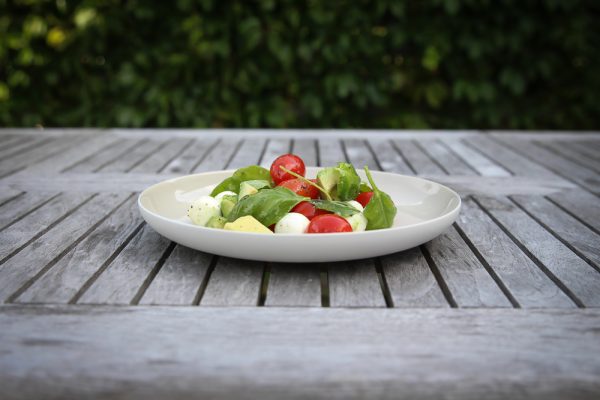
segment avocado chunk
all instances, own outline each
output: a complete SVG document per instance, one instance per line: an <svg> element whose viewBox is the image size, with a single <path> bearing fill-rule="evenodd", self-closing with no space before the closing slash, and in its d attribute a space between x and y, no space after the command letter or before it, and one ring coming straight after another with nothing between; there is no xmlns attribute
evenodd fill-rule
<svg viewBox="0 0 600 400"><path fill-rule="evenodd" d="M253 216L248 215L239 218L232 222L227 223L224 225L224 229L233 231L250 232L258 233L273 234L273 232L253 217Z"/></svg>
<svg viewBox="0 0 600 400"><path fill-rule="evenodd" d="M232 210L236 204L238 199L238 195L227 195L222 197L221 204L221 212L224 217L228 217Z"/></svg>
<svg viewBox="0 0 600 400"><path fill-rule="evenodd" d="M261 189L265 188L269 188L270 186L269 182L265 180L248 180L250 181L245 181L240 184L240 188L238 198L238 200L243 198L243 197L257 193Z"/></svg>
<svg viewBox="0 0 600 400"><path fill-rule="evenodd" d="M227 219L221 216L212 216L208 221L206 225L206 227L211 228L223 229L224 225L227 223Z"/></svg>
<svg viewBox="0 0 600 400"><path fill-rule="evenodd" d="M339 171L334 167L330 167L322 170L316 175L320 185L328 192L332 192L331 191L337 184L339 180L340 176Z"/></svg>

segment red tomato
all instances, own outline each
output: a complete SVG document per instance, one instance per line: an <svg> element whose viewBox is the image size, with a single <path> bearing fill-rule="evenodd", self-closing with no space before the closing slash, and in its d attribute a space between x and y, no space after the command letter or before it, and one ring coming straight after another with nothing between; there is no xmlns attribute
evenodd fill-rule
<svg viewBox="0 0 600 400"><path fill-rule="evenodd" d="M343 218L335 214L327 214L323 215L319 215L313 218L308 226L307 233L327 233L348 232L352 232L352 228L350 224Z"/></svg>
<svg viewBox="0 0 600 400"><path fill-rule="evenodd" d="M318 199L320 194L320 190L302 180L297 178L293 179L287 180L280 182L277 186L285 187L291 190L300 196L309 197L313 199Z"/></svg>
<svg viewBox="0 0 600 400"><path fill-rule="evenodd" d="M363 192L358 195L355 200L360 203L365 208L370 201L373 195L373 192Z"/></svg>
<svg viewBox="0 0 600 400"><path fill-rule="evenodd" d="M287 169L304 177L305 173L305 165L302 159L296 155L290 154L284 154L286 155L279 156L272 164L270 168L270 173L273 180L276 185L283 181L284 181L296 178L290 174L283 171L280 167L282 166Z"/></svg>
<svg viewBox="0 0 600 400"><path fill-rule="evenodd" d="M306 201L304 201L295 206L290 212L294 212L299 213L311 220L316 216L326 214L330 214L330 212L325 210L318 209L312 204Z"/></svg>

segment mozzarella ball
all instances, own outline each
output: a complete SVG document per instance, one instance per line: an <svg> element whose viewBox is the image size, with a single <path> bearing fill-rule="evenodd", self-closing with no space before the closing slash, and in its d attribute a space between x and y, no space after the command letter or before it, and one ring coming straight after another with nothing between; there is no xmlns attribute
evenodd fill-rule
<svg viewBox="0 0 600 400"><path fill-rule="evenodd" d="M190 206L188 210L188 216L194 224L198 225L205 226L210 218L221 215L220 206L220 202L214 198L210 196L203 196L193 202Z"/></svg>
<svg viewBox="0 0 600 400"><path fill-rule="evenodd" d="M354 233L355 232L365 231L368 221L367 219L362 212L361 212L345 218L351 226Z"/></svg>
<svg viewBox="0 0 600 400"><path fill-rule="evenodd" d="M365 209L363 207L358 201L352 200L345 202L349 205L352 206L361 212Z"/></svg>
<svg viewBox="0 0 600 400"><path fill-rule="evenodd" d="M275 228L275 233L306 233L310 220L303 215L299 213L288 213L276 223Z"/></svg>
<svg viewBox="0 0 600 400"><path fill-rule="evenodd" d="M223 197L227 195L232 195L236 196L238 195L234 192L230 191L224 191L218 194L214 197L219 203L221 202Z"/></svg>

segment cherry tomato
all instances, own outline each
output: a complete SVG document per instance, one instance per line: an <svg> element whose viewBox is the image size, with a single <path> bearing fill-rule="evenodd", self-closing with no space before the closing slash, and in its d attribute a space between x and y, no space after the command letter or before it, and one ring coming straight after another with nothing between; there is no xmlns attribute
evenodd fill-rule
<svg viewBox="0 0 600 400"><path fill-rule="evenodd" d="M305 174L305 165L302 159L296 155L290 154L284 154L286 155L279 156L272 164L270 168L270 173L273 180L276 185L283 181L294 179L296 178L290 174L283 171L280 167L282 166L287 169L302 176L306 175Z"/></svg>
<svg viewBox="0 0 600 400"><path fill-rule="evenodd" d="M325 210L318 209L312 204L306 201L304 201L295 206L290 212L294 212L302 214L310 220L319 215L330 214L330 212Z"/></svg>
<svg viewBox="0 0 600 400"><path fill-rule="evenodd" d="M343 218L335 214L328 214L324 215L319 215L313 218L308 226L307 233L327 233L348 232L352 232L352 228L350 224Z"/></svg>
<svg viewBox="0 0 600 400"><path fill-rule="evenodd" d="M313 199L318 199L320 194L320 190L315 187L298 178L287 180L280 182L277 186L285 187L291 190L300 196L309 197Z"/></svg>
<svg viewBox="0 0 600 400"><path fill-rule="evenodd" d="M360 203L365 208L370 201L373 195L373 192L363 192L358 195L355 200Z"/></svg>

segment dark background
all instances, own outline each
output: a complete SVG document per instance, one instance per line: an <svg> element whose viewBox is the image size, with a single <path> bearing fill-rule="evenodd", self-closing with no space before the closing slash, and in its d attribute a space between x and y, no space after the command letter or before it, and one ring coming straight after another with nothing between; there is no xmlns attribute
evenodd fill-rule
<svg viewBox="0 0 600 400"><path fill-rule="evenodd" d="M600 129L600 1L469 1L465 0L411 1L118 1L12 1L0 0L0 125L11 126L234 127L413 128Z"/></svg>

